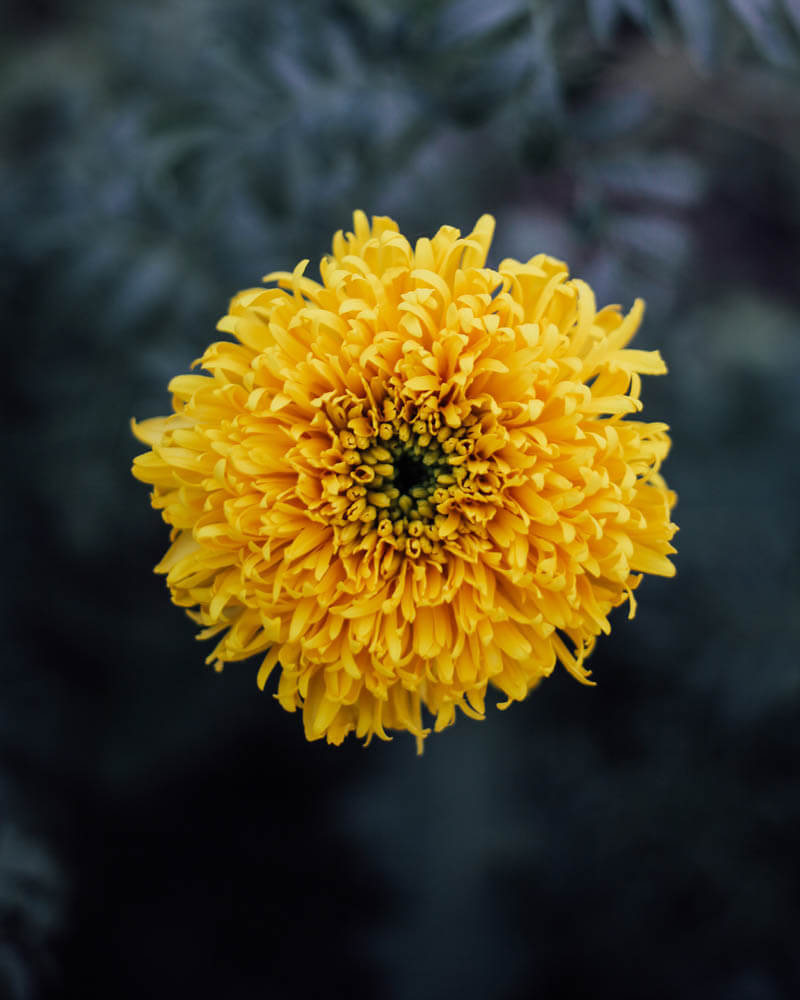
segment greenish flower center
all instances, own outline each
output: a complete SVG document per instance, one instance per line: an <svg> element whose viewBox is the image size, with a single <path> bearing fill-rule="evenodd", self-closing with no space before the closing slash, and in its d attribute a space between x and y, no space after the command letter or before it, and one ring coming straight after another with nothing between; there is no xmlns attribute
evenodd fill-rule
<svg viewBox="0 0 800 1000"><path fill-rule="evenodd" d="M421 456L415 455L409 451L401 451L395 457L393 464L394 468L393 483L402 495L411 496L414 488L426 488L429 484L431 477L431 466L424 463Z"/></svg>
<svg viewBox="0 0 800 1000"><path fill-rule="evenodd" d="M449 462L435 441L431 441L427 446L422 446L413 437L407 442L389 446L392 456L393 473L390 479L391 485L398 491L400 499L405 496L416 502L427 500L438 486L438 476L449 468Z"/></svg>

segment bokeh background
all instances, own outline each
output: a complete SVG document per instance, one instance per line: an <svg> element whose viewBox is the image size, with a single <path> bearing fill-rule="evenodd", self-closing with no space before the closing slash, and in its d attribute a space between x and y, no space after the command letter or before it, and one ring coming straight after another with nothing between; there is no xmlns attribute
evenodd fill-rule
<svg viewBox="0 0 800 1000"><path fill-rule="evenodd" d="M0 54L0 287L3 299L3 577L0 721L0 998L203 998L558 998L790 1000L799 996L800 528L800 3L796 0L134 0L6 2ZM549 251L594 285L600 303L648 299L638 346L662 350L671 375L645 381L646 415L672 424L675 447L664 471L679 495L678 578L643 582L636 621L621 613L593 656L594 690L558 672L524 702L479 724L462 718L416 757L412 738L336 749L304 742L300 722L255 688L256 663L236 664L217 676L152 568L166 545L166 530L128 466L138 450L127 421L168 411L167 381L203 352L232 293L305 256L317 261L355 208L394 216L411 238L493 211L499 224L491 261Z"/></svg>

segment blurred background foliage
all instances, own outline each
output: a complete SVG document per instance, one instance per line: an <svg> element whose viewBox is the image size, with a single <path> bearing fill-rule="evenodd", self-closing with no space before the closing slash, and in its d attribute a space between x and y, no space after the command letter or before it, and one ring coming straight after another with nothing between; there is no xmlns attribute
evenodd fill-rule
<svg viewBox="0 0 800 1000"><path fill-rule="evenodd" d="M771 1000L800 996L797 760L800 747L798 440L800 436L800 75L799 0L316 0L109 0L73 5L64 0L6 3L0 53L0 274L10 372L3 395L5 601L0 732L0 997L36 997L527 997L704 998ZM411 740L336 749L304 743L299 722L255 689L255 663L213 675L187 621L151 574L167 533L127 469L136 450L127 420L167 412L166 382L202 352L231 293L300 258L318 259L355 208L394 216L412 238L493 211L499 224L492 260L549 251L594 285L599 302L649 302L639 346L662 349L672 375L645 385L646 414L672 424L675 446L665 472L679 494L678 579L644 582L636 621L620 620L593 656L596 690L556 675L523 703L478 725L462 718L415 759Z"/></svg>

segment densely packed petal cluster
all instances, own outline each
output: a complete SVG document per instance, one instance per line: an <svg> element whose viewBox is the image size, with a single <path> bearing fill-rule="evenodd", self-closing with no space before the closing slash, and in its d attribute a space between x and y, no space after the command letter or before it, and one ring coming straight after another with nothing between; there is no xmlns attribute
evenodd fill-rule
<svg viewBox="0 0 800 1000"><path fill-rule="evenodd" d="M666 424L639 421L641 375L666 372L660 354L626 348L643 315L641 301L624 317L615 306L597 310L591 289L547 255L485 267L495 220L484 215L466 239L450 226L411 245L391 219L354 213L354 234L337 233L318 282L303 275L308 262L264 278L278 287L242 291L217 327L234 340L212 344L198 362L208 374L180 375L171 381L174 414L134 423L134 433L152 449L135 459L134 475L153 486L152 502L172 528L172 546L155 570L166 574L173 600L219 641L208 660L217 666L263 653L259 685L280 665L277 699L287 711L302 708L306 737L339 744L348 733L385 738L387 729L410 730L422 746L424 705L439 730L453 721L456 708L480 719L489 683L505 695L503 707L524 697L560 661L578 680L588 682L585 660L615 607L629 600L643 573L673 576L670 511L675 499L658 472L670 446Z"/></svg>

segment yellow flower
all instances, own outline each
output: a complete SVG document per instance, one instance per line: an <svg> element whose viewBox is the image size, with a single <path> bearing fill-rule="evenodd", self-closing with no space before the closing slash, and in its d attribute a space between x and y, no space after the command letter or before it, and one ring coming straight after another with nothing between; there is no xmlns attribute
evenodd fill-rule
<svg viewBox="0 0 800 1000"><path fill-rule="evenodd" d="M207 662L222 664L265 653L257 679L261 688L279 663L278 701L288 712L302 707L306 737L339 744L349 732L388 739L386 729L409 730L423 746L422 705L434 716L437 732L454 720L456 708L481 719L490 682L510 702L522 699L559 661L581 682L590 683L584 661L615 607L632 598L643 572L673 576L670 512L675 500L658 471L671 445L666 424L639 422L641 375L666 372L660 353L627 349L644 311L639 299L625 317L613 305L597 311L591 287L568 276L566 265L541 253L525 263L505 259L496 271L484 266L495 222L483 215L467 238L449 226L411 245L391 219L354 213L354 233L336 233L318 283L303 275L308 262L264 278L278 285L237 294L217 328L234 339L212 344L199 362L208 375L180 375L171 381L174 414L133 424L135 434L152 449L134 460L133 475L153 486L152 502L172 529L172 545L155 571L166 574L173 601L219 641Z"/></svg>

